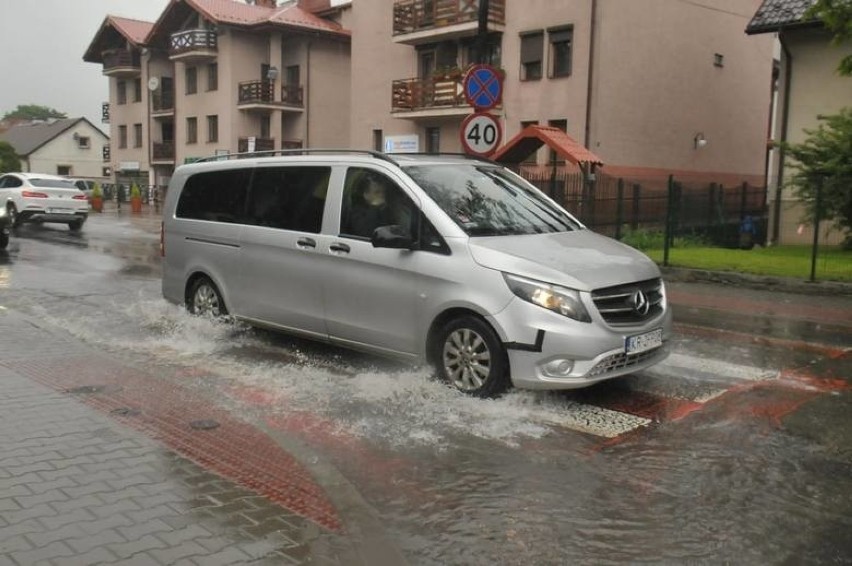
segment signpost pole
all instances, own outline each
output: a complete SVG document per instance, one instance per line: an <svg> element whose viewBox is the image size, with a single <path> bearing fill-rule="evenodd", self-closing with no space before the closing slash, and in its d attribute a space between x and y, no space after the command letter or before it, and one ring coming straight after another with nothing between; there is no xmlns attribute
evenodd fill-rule
<svg viewBox="0 0 852 566"><path fill-rule="evenodd" d="M478 32L476 41L477 45L476 49L477 53L476 61L480 64L484 64L488 63L487 50L488 28L489 0L480 0L478 8Z"/></svg>

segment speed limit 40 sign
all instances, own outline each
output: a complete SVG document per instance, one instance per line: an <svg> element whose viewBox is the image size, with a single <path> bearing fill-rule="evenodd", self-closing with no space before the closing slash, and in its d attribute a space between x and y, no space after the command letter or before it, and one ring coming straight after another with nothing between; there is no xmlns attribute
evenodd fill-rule
<svg viewBox="0 0 852 566"><path fill-rule="evenodd" d="M493 153L500 145L502 138L502 129L499 120L494 116L485 112L478 112L466 117L461 125L460 132L462 146L467 153L479 156L487 156Z"/></svg>

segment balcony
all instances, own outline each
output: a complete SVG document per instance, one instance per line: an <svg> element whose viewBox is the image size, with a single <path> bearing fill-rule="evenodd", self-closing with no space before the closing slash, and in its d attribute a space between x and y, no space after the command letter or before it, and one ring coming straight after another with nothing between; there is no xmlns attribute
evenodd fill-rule
<svg viewBox="0 0 852 566"><path fill-rule="evenodd" d="M105 164L106 163L110 162L111 158L111 149L109 144L104 144L102 147L102 160Z"/></svg>
<svg viewBox="0 0 852 566"><path fill-rule="evenodd" d="M252 137L254 138L244 137L238 138L238 152L241 153L267 151L275 150L275 140L272 138ZM254 148L250 150L250 140L254 139Z"/></svg>
<svg viewBox="0 0 852 566"><path fill-rule="evenodd" d="M110 103L105 101L102 105L102 123L109 123L110 119Z"/></svg>
<svg viewBox="0 0 852 566"><path fill-rule="evenodd" d="M474 36L478 31L478 12L479 0L397 0L393 7L393 40L397 43L415 45ZM488 32L503 32L505 28L505 0L489 0Z"/></svg>
<svg viewBox="0 0 852 566"><path fill-rule="evenodd" d="M397 117L414 118L432 118L444 116L462 116L472 112L472 107L467 103L463 91L463 73L458 70L451 73L425 78L418 78L394 80L392 84L392 111Z"/></svg>
<svg viewBox="0 0 852 566"><path fill-rule="evenodd" d="M169 50L170 59L174 61L179 60L189 63L196 63L206 61L213 59L217 56L217 32L204 29L196 29L192 30L186 30L170 35Z"/></svg>
<svg viewBox="0 0 852 566"><path fill-rule="evenodd" d="M122 77L126 78L139 76L141 73L141 64L139 52L134 50L120 49L111 49L103 52L103 74L107 76L116 77Z"/></svg>
<svg viewBox="0 0 852 566"><path fill-rule="evenodd" d="M174 115L174 93L173 89L165 89L161 88L151 92L151 109L152 117L169 117Z"/></svg>
<svg viewBox="0 0 852 566"><path fill-rule="evenodd" d="M167 141L163 142L152 142L152 162L161 163L174 163L175 159L175 145L173 141Z"/></svg>
<svg viewBox="0 0 852 566"><path fill-rule="evenodd" d="M238 106L240 110L268 112L274 110L287 110L299 112L303 112L303 88L298 85L284 85L281 89L281 99L276 98L275 80L256 80L238 83Z"/></svg>

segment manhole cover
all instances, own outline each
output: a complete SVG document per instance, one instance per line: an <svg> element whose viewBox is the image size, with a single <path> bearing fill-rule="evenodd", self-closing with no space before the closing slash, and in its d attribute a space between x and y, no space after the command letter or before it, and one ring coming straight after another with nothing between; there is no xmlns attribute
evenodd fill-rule
<svg viewBox="0 0 852 566"><path fill-rule="evenodd" d="M91 385L87 386L82 386L74 388L67 390L68 393L81 395L101 393L105 391L107 387L103 385Z"/></svg>
<svg viewBox="0 0 852 566"><path fill-rule="evenodd" d="M200 430L211 430L219 427L220 425L217 421L213 420L198 420L190 422L191 429Z"/></svg>
<svg viewBox="0 0 852 566"><path fill-rule="evenodd" d="M115 409L111 411L111 414L119 416L138 416L141 412L139 409L127 407L121 407Z"/></svg>

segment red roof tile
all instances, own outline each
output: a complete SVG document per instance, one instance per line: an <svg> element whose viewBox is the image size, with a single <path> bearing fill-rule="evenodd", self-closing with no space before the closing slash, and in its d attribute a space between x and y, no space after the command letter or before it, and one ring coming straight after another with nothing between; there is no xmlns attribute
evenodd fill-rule
<svg viewBox="0 0 852 566"><path fill-rule="evenodd" d="M283 25L310 29L345 35L351 34L335 23L325 20L295 5L275 8L247 4L236 0L186 0L186 4L210 19L218 23L248 26L263 24Z"/></svg>
<svg viewBox="0 0 852 566"><path fill-rule="evenodd" d="M507 163L518 163L545 144L552 149L561 157L575 163L590 163L600 165L604 162L597 156L560 129L553 127L532 125L524 129L495 153L491 158L495 161Z"/></svg>
<svg viewBox="0 0 852 566"><path fill-rule="evenodd" d="M107 21L126 38L133 43L139 45L143 44L147 36L154 24L150 22L114 16L108 16Z"/></svg>

